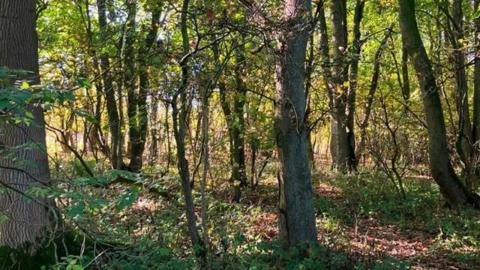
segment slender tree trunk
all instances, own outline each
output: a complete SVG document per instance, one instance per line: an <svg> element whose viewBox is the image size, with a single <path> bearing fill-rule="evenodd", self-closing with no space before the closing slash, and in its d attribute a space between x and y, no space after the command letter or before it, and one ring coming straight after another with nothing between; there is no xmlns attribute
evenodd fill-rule
<svg viewBox="0 0 480 270"><path fill-rule="evenodd" d="M245 121L244 110L246 99L247 88L244 81L245 66L246 62L245 55L245 48L244 44L238 44L236 51L234 74L235 74L235 90L232 94L233 102L229 102L226 86L222 81L218 85L220 96L220 101L227 125L229 135L230 149L230 163L232 168L230 181L233 183L234 195L233 201L239 202L243 188L247 186L246 162L245 153L245 142L244 138L245 130ZM217 71L220 71L221 65L219 58L219 53L218 46L214 43L213 48L214 56L217 67Z"/></svg>
<svg viewBox="0 0 480 270"><path fill-rule="evenodd" d="M478 17L474 20L475 34L475 40L474 38L475 46L475 51L474 74L474 87L473 110L473 138L477 148L480 147L479 143L480 139L480 17ZM479 13L480 7L480 0L475 0L474 5L474 10Z"/></svg>
<svg viewBox="0 0 480 270"><path fill-rule="evenodd" d="M461 43L464 38L464 29L462 5L463 1L461 0L453 0L452 17L452 29L448 32L451 32L451 43L453 51L452 55L454 62L456 89L456 105L458 117L458 135L456 145L457 151L464 165L464 176L466 181L467 187L471 190L475 181L475 175L473 170L472 157L473 146L472 141L472 126L470 120L468 97L468 84L467 82L465 53L463 44Z"/></svg>
<svg viewBox="0 0 480 270"><path fill-rule="evenodd" d="M121 128L119 114L115 97L115 93L113 83L113 79L111 75L109 54L103 51L100 56L100 62L103 84L103 92L105 96L106 102L109 126L111 139L110 150L112 167L116 169L120 169L123 167L123 163L121 151ZM105 0L97 0L98 17L101 41L103 45L106 46L108 33L107 28L108 25L106 17L106 4Z"/></svg>
<svg viewBox="0 0 480 270"><path fill-rule="evenodd" d="M202 152L203 150L202 159L203 169L202 173L202 177L200 182L201 204L201 221L202 231L203 235L202 240L204 244L205 252L208 254L209 247L208 246L209 241L208 218L208 204L206 196L206 190L208 177L209 167L209 156L210 152L209 145L209 107L210 89L206 85L202 85L203 90L201 94L202 96ZM209 265L205 265L207 269Z"/></svg>
<svg viewBox="0 0 480 270"><path fill-rule="evenodd" d="M39 106L30 106L26 109L33 114L33 122L28 126L20 126L3 123L0 124L0 183L6 190L0 194L0 211L8 217L8 221L0 223L0 246L11 250L18 249L26 254L34 255L40 252L47 239L53 211L53 202L43 198L35 198L32 202L23 196L33 184L49 185L50 178L46 145L45 123L43 109ZM12 69L28 70L32 73L21 79L27 80L31 83L39 83L38 66L38 45L36 27L36 1L32 0L19 1L15 0L2 0L0 4L0 65ZM26 269L24 258L13 258L13 253L2 251L0 258L0 265L5 266L4 262L10 260L18 264L18 269Z"/></svg>
<svg viewBox="0 0 480 270"><path fill-rule="evenodd" d="M158 118L158 112L159 102L157 97L153 95L152 96L151 106L149 116L150 114L150 132L151 142L149 152L150 156L149 157L149 165L153 165L157 162L158 158L158 150L159 146L158 139L159 141Z"/></svg>
<svg viewBox="0 0 480 270"><path fill-rule="evenodd" d="M149 163L153 166L158 156L158 138L157 121L158 99L151 93L148 69L150 65L148 59L157 35L159 27L161 11L160 7L155 7L152 11L151 23L149 31L145 39L144 44L140 50L138 59L139 63L139 81L140 85L138 105L138 125L140 137L139 146L139 150L137 154L140 158L134 159L140 163L130 165L130 167L141 169L142 165L142 157L148 131L148 116L147 97L149 93L151 96L151 111L152 125L150 134L152 142L150 152L150 159Z"/></svg>
<svg viewBox="0 0 480 270"><path fill-rule="evenodd" d="M315 212L313 206L313 195L307 151L307 127L305 121L305 108L306 104L305 89L305 73L306 47L309 34L308 23L311 5L310 0L285 0L285 25L289 26L280 35L279 55L277 59L276 74L276 109L275 124L278 158L280 162L280 170L278 176L280 192L279 212L280 230L289 246L307 242L316 242Z"/></svg>
<svg viewBox="0 0 480 270"><path fill-rule="evenodd" d="M89 133L89 141L90 147L95 157L97 158L97 150L100 150L106 157L110 156L110 150L109 150L102 133L101 126L102 106L103 108L102 95L103 85L101 80L95 80L95 87L96 91L95 96L95 107L93 111L95 118L95 123L90 123L92 127ZM88 51L89 55L93 62L93 67L94 77L100 76L101 73L100 68L100 63L95 46L93 41L94 35L92 29L92 20L89 0L86 0L84 9L86 17L86 31L88 43Z"/></svg>
<svg viewBox="0 0 480 270"><path fill-rule="evenodd" d="M356 97L356 93L358 82L358 68L360 60L361 48L362 45L360 28L363 17L365 2L364 0L357 0L355 9L353 30L354 38L352 45L352 49L349 53L351 59L349 67L349 77L348 79L349 83L347 95L347 103L346 112L347 118L346 122L349 154L349 161L348 165L350 170L357 170L357 164L355 152L355 135L354 131L355 125Z"/></svg>
<svg viewBox="0 0 480 270"><path fill-rule="evenodd" d="M233 162L232 173L235 189L239 189L235 194L238 194L238 198L234 198L235 201L239 201L242 188L247 186L247 181L245 157L245 143L244 139L245 129L244 108L245 106L247 89L244 81L245 63L244 46L243 44L239 44L236 50L235 81L236 86L233 104L233 114L230 119L231 123L232 153Z"/></svg>
<svg viewBox="0 0 480 270"><path fill-rule="evenodd" d="M137 4L132 0L126 0L127 18L125 34L124 65L124 83L127 93L127 104L128 126L128 133L129 137L128 150L130 161L128 168L129 170L138 172L142 165L142 157L140 152L144 152L141 148L142 144L140 137L138 123L138 108L139 96L137 93L137 86L138 88L136 72L137 69L135 53L136 29Z"/></svg>
<svg viewBox="0 0 480 270"><path fill-rule="evenodd" d="M341 172L352 171L356 169L354 122L356 93L359 60L361 49L361 39L360 25L363 17L364 1L358 0L356 4L354 19L354 38L352 50L348 51L347 9L345 0L331 1L332 42L334 54L331 62L330 60L328 46L328 39L324 8L322 7L319 14L320 38L320 49L323 60L323 69L329 95L331 114L331 133L330 150L332 158L333 167ZM352 60L349 62L349 54Z"/></svg>
<svg viewBox="0 0 480 270"><path fill-rule="evenodd" d="M480 147L479 143L480 139L480 17L477 17L474 21L474 27L475 37L474 41L475 43L474 78L474 87L473 110L473 137L477 148ZM479 13L480 7L480 0L474 0L474 10Z"/></svg>
<svg viewBox="0 0 480 270"><path fill-rule="evenodd" d="M383 40L381 41L380 45L375 54L374 61L373 73L370 86L365 105L364 113L364 117L360 125L360 142L357 149L356 154L357 155L356 159L357 163L360 160L365 148L367 129L370 117L373 104L374 97L378 87L378 83L380 75L380 71L381 59L388 40L390 38L392 31L388 29Z"/></svg>
<svg viewBox="0 0 480 270"><path fill-rule="evenodd" d="M399 14L401 30L406 48L414 66L421 88L427 125L428 124L429 144L430 169L434 179L440 187L442 193L449 204L453 207L465 204L471 204L480 208L478 197L468 191L458 178L451 164L446 136L446 131L443 113L438 89L432 67L421 38L418 28L415 13L415 0L399 0L400 10Z"/></svg>
<svg viewBox="0 0 480 270"><path fill-rule="evenodd" d="M309 98L312 85L312 77L314 69L315 52L314 35L314 30L310 34L308 44L308 54L306 63L305 78L305 95L307 100L306 103L305 121L308 125L307 136L307 147L309 162L311 170L315 170L315 163L314 148L312 140L312 132L315 127L313 123L310 123L311 111L311 99Z"/></svg>
<svg viewBox="0 0 480 270"><path fill-rule="evenodd" d="M408 65L408 53L405 45L402 39L402 63L401 68L402 74L401 79L402 77L402 93L404 100L409 100L410 96L410 83Z"/></svg>
<svg viewBox="0 0 480 270"><path fill-rule="evenodd" d="M188 93L189 75L191 71L188 62L188 58L180 62L181 70L181 85L176 94L175 92L172 102L172 108L173 128L177 151L177 164L181 179L181 183L185 202L187 220L188 228L192 244L195 251L196 255L200 260L202 268L205 268L207 264L206 259L206 254L204 249L205 245L200 237L196 223L197 219L195 213L195 209L190 182L190 178L189 165L186 156L185 138L188 125L188 112L189 102ZM190 45L189 41L187 21L188 17L189 0L183 0L181 15L181 19L182 47L184 56L188 54Z"/></svg>
<svg viewBox="0 0 480 270"><path fill-rule="evenodd" d="M473 173L476 177L476 181L472 181L470 188L473 190L477 189L480 184L478 176L480 175L480 17L477 17L474 21L474 42L475 46L474 73L474 82L473 105L472 130L471 138L472 148L472 163L471 165ZM474 2L474 9L477 13L480 9L480 1L476 0Z"/></svg>

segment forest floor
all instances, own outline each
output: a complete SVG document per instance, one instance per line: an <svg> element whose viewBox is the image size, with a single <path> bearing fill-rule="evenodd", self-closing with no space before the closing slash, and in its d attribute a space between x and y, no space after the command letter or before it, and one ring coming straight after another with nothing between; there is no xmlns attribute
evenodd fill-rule
<svg viewBox="0 0 480 270"><path fill-rule="evenodd" d="M375 180L352 177L348 177L341 179L330 178L323 175L320 183L315 183L315 194L319 213L322 217L317 225L319 242L347 255L350 259L372 265L380 261L385 262L379 269L480 269L480 257L479 234L471 231L472 227L480 228L480 218L478 214L467 210L461 210L455 211L444 208L440 198L433 196L431 182L421 178L409 179L408 185L414 189L423 186L423 190L416 199L414 194L407 194L407 198L401 198L398 194L393 196L389 188L376 187L371 184L386 185ZM267 231L269 236L264 240L271 240L278 235L276 213L262 213L254 231Z"/></svg>
<svg viewBox="0 0 480 270"><path fill-rule="evenodd" d="M406 197L400 196L392 182L380 174L368 172L353 176L335 177L317 172L313 176L319 247L312 258L302 258L296 253L285 253L276 240L278 235L276 208L278 192L273 173L268 175L257 188L245 190L240 203L233 203L231 187L228 181L207 190L209 238L211 269L438 269L480 269L480 220L478 211L467 209L452 210L447 208L434 182L421 177L405 179ZM70 256L64 265L73 259L98 267L92 269L194 269L196 264L190 248L179 181L174 176L149 176L139 180L144 189L119 183L107 188L91 188L87 193L84 186L85 180L79 181L82 192L72 193L70 198L81 194L91 194L78 199L64 210L67 222L93 234L96 242L107 242L110 247L102 250L93 244L90 256L86 250L80 257ZM200 190L195 187L194 194L198 216L201 211ZM153 186L162 191L162 196L147 191Z"/></svg>
<svg viewBox="0 0 480 270"><path fill-rule="evenodd" d="M360 215L355 209L350 209L354 219L353 224L345 224L340 228L342 237L345 237L346 242L341 247L346 253L361 260L367 258L370 260L376 260L390 257L401 261L405 261L414 269L480 269L480 255L479 250L472 247L460 247L453 250L446 250L438 247L438 237L442 237L440 231L434 231L426 229L422 223L418 224L399 224L395 222L389 222L380 216L372 216L368 217ZM317 189L317 195L325 200L330 200L338 205L341 205L348 200L339 188L327 183L321 183ZM322 226L319 232L320 242L330 237L334 237L328 227ZM461 254L471 257L463 260L457 254Z"/></svg>

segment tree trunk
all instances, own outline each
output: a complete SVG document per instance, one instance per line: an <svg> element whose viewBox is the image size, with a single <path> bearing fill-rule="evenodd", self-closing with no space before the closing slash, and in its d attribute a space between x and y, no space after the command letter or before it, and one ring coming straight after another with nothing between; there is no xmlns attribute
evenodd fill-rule
<svg viewBox="0 0 480 270"><path fill-rule="evenodd" d="M378 87L378 83L380 75L380 71L381 59L388 40L391 36L392 32L391 29L388 29L383 40L381 41L380 45L375 54L374 59L373 73L370 86L365 105L364 113L364 117L360 125L360 142L357 149L356 154L357 155L356 159L357 163L360 160L365 148L367 132L367 129L370 117L373 104L374 97Z"/></svg>
<svg viewBox="0 0 480 270"><path fill-rule="evenodd" d="M343 172L356 170L354 122L358 67L361 50L361 38L360 25L363 18L363 13L365 2L362 0L357 0L354 17L354 37L352 50L348 51L347 9L345 0L331 1L332 42L334 54L331 62L329 57L327 29L325 18L325 14L323 6L319 13L320 29L320 48L323 61L323 68L325 72L325 78L329 95L331 114L331 133L330 150L333 164L333 168Z"/></svg>
<svg viewBox="0 0 480 270"><path fill-rule="evenodd" d="M175 93L172 102L172 108L173 128L177 151L177 164L181 179L181 183L184 196L188 228L191 240L195 254L200 260L203 269L206 265L206 254L204 249L205 245L200 237L196 223L197 219L195 213L195 209L190 182L189 164L186 158L186 152L185 141L188 122L188 107L189 100L187 92L188 88L190 69L187 58L180 62L181 70L181 83L177 93ZM183 55L189 54L189 41L187 21L188 17L189 0L183 0L181 15L181 26ZM178 102L178 96L180 99Z"/></svg>
<svg viewBox="0 0 480 270"><path fill-rule="evenodd" d="M113 79L110 72L110 61L108 53L102 52L100 56L100 63L102 74L103 85L104 89L96 89L103 92L105 96L107 109L108 118L111 140L110 150L112 167L116 169L120 169L123 167L123 163L121 149L121 128L119 114L116 102L115 93L113 85ZM103 45L106 46L108 38L106 12L106 0L97 0L98 17L101 41Z"/></svg>
<svg viewBox="0 0 480 270"><path fill-rule="evenodd" d="M280 162L280 170L278 176L280 192L279 212L280 230L288 245L292 246L302 243L316 241L315 212L313 206L313 195L307 151L307 129L305 121L305 112L306 100L304 88L306 51L309 30L306 26L308 23L311 4L310 0L285 0L285 17L287 28L280 35L279 55L277 60L276 73L276 103L275 124L278 158Z"/></svg>
<svg viewBox="0 0 480 270"><path fill-rule="evenodd" d="M232 94L233 102L229 102L226 86L222 81L218 85L220 96L220 101L227 125L229 136L230 148L231 180L233 184L234 194L233 202L239 202L241 196L242 188L247 186L246 162L245 153L245 143L244 139L245 129L245 123L244 110L246 99L247 88L244 81L245 66L246 62L245 55L245 48L242 37L242 44L237 45L236 52L234 73L235 75L235 90ZM220 72L221 66L218 45L214 44L212 47L215 60L217 67L217 72Z"/></svg>
<svg viewBox="0 0 480 270"><path fill-rule="evenodd" d="M158 157L158 132L157 128L158 98L153 95L150 87L150 83L148 69L150 65L148 61L149 55L153 47L154 42L156 38L159 27L161 11L160 7L155 7L152 11L152 15L150 28L143 45L139 52L139 78L140 88L139 93L138 112L140 140L142 150L140 154L140 161L139 165L141 170L142 163L141 160L145 146L148 129L148 116L147 97L149 93L151 96L151 111L150 113L152 121L152 125L150 133L151 135L151 144L149 164L153 165L156 161ZM130 167L135 167L133 163Z"/></svg>
<svg viewBox="0 0 480 270"><path fill-rule="evenodd" d="M244 80L245 64L244 45L240 44L236 51L235 80L236 87L235 91L235 95L233 103L233 113L230 120L231 121L232 155L233 160L232 176L235 188L240 189L247 186L247 181L245 157L245 146L244 137L245 129L244 108L246 100L246 95L247 89ZM240 197L234 199L239 202ZM240 192L237 192L240 196Z"/></svg>
<svg viewBox="0 0 480 270"><path fill-rule="evenodd" d="M405 43L408 54L412 61L420 84L428 129L429 139L429 146L430 168L433 177L439 186L442 193L450 206L454 207L465 204L471 204L480 208L478 197L468 191L458 178L451 164L446 136L446 131L443 113L438 89L432 67L421 38L418 28L415 13L415 0L399 0L400 10L399 14L401 30Z"/></svg>
<svg viewBox="0 0 480 270"><path fill-rule="evenodd" d="M131 0L126 0L127 13L128 15L126 25L125 49L124 54L124 65L125 69L124 74L124 84L127 91L127 105L128 123L129 141L128 145L129 149L128 150L130 161L128 168L131 171L138 172L142 165L142 156L144 145L140 137L138 113L138 105L140 97L137 93L137 81L136 70L138 66L135 65L136 62L134 44L136 40L136 22L137 4Z"/></svg>
<svg viewBox="0 0 480 270"><path fill-rule="evenodd" d="M473 109L473 138L477 148L480 147L478 144L480 140L480 17L478 17L474 20L475 32L475 51L474 74L474 88ZM478 13L480 9L480 0L474 0L474 10Z"/></svg>
<svg viewBox="0 0 480 270"><path fill-rule="evenodd" d="M475 30L475 57L474 78L474 82L473 105L473 128L472 126L473 134L473 138L476 144L476 148L480 147L478 144L480 139L480 16L474 20ZM478 13L480 9L480 0L475 0L474 6L474 10Z"/></svg>
<svg viewBox="0 0 480 270"><path fill-rule="evenodd" d="M149 165L152 166L157 162L158 158L158 153L159 145L158 141L159 139L159 135L158 124L159 126L158 114L159 102L157 97L153 95L152 94L152 99L150 109L150 126L151 126L150 130L150 134L151 142L149 152Z"/></svg>
<svg viewBox="0 0 480 270"><path fill-rule="evenodd" d="M465 53L463 44L461 43L464 38L463 15L462 6L463 0L453 0L452 17L452 25L451 29L446 30L452 34L450 40L453 51L452 56L454 61L456 89L455 95L456 99L456 106L458 117L458 130L456 148L460 158L464 165L464 175L468 189L472 190L475 179L475 174L473 170L473 162L472 157L473 152L472 135L472 126L470 120L468 97L468 84L467 82Z"/></svg>
<svg viewBox="0 0 480 270"><path fill-rule="evenodd" d="M39 106L30 106L26 109L33 113L33 123L28 126L18 126L4 123L0 124L0 184L8 189L0 194L0 211L9 217L8 221L0 223L0 246L11 249L18 249L25 254L34 255L39 252L45 243L49 227L54 209L52 201L42 198L35 198L32 202L23 196L33 184L49 185L49 178L48 157L46 152L45 123L43 109ZM0 66L4 66L10 69L18 69L31 71L28 77L20 78L35 83L39 83L38 66L38 45L36 27L36 1L32 0L19 1L15 0L2 0L0 4ZM0 257L0 264L3 265L4 260L21 260L21 258L11 258L12 254L2 253ZM19 269L24 261L16 261L20 264ZM28 147L35 144L37 147Z"/></svg>
<svg viewBox="0 0 480 270"><path fill-rule="evenodd" d="M409 100L410 96L410 83L408 67L408 53L406 49L406 47L402 39L402 63L401 67L402 75L401 74L402 82L402 93L404 100Z"/></svg>
<svg viewBox="0 0 480 270"><path fill-rule="evenodd" d="M480 132L480 17L477 17L474 21L474 31L475 35L474 40L475 48L474 71L474 83L473 106L472 133L471 141L473 145L472 154L472 166L473 172L476 176L480 175ZM474 10L478 13L479 9L480 1L476 0L474 2ZM476 182L472 183L471 189L474 190L480 185L478 178Z"/></svg>
<svg viewBox="0 0 480 270"><path fill-rule="evenodd" d="M355 124L356 98L356 93L358 81L358 69L360 58L362 42L361 39L361 33L360 28L363 17L365 2L364 0L357 0L355 9L353 33L354 33L354 38L351 52L349 52L350 58L349 75L348 79L349 83L347 95L347 105L346 109L347 121L346 127L347 131L349 155L349 165L351 170L356 170L357 166L355 151L355 135L354 130Z"/></svg>

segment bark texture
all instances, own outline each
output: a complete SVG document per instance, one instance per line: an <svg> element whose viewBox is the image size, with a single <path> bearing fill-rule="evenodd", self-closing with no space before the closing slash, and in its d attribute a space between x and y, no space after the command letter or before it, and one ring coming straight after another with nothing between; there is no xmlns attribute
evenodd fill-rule
<svg viewBox="0 0 480 270"><path fill-rule="evenodd" d="M38 106L30 106L29 109L35 118L30 126L15 126L4 124L0 125L0 181L3 187L7 185L10 189L0 195L0 211L9 217L9 221L0 224L0 246L6 246L10 248L24 248L27 253L34 254L41 248L47 234L50 221L49 214L50 204L47 200L40 198L30 202L18 192L25 192L36 182L47 185L49 181L49 170L46 150L44 113L42 108ZM0 1L0 66L4 66L10 69L20 69L32 72L27 79L35 83L39 83L38 72L38 46L36 28L36 1L32 0L19 1L15 0ZM34 147L21 147L33 143Z"/></svg>
<svg viewBox="0 0 480 270"><path fill-rule="evenodd" d="M280 229L283 236L287 241L290 247L301 243L316 241L315 215L313 205L313 195L307 151L307 129L305 121L305 111L306 101L304 84L305 72L306 47L309 34L309 17L311 5L310 0L285 0L285 24L287 28L279 35L280 45L276 69L276 108L275 125L277 144L277 149L280 166L279 176L280 198L279 210L280 214Z"/></svg>

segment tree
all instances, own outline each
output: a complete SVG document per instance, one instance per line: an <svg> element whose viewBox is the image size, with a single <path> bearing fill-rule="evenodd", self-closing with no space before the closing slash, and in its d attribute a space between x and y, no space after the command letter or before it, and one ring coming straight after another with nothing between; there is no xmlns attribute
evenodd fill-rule
<svg viewBox="0 0 480 270"><path fill-rule="evenodd" d="M464 174L466 185L469 190L474 190L475 183L479 180L475 170L475 160L478 155L475 150L475 139L470 116L468 96L468 86L464 42L465 37L464 32L464 23L463 4L463 0L455 0L452 4L452 15L450 15L448 9L443 9L447 16L447 27L446 32L453 50L452 55L454 65L455 83L455 90L456 106L458 118L458 131L456 145L457 152L464 166Z"/></svg>
<svg viewBox="0 0 480 270"><path fill-rule="evenodd" d="M231 178L234 188L234 201L239 202L241 195L241 189L247 186L246 164L245 157L245 122L244 109L246 101L246 94L247 90L244 79L245 67L246 64L244 39L242 37L241 44L234 44L235 48L235 65L234 69L235 85L232 95L233 103L227 94L227 87L223 81L218 84L222 109L226 119L230 142ZM215 43L212 47L217 68L217 70L221 70L221 63L219 59L219 52L218 47Z"/></svg>
<svg viewBox="0 0 480 270"><path fill-rule="evenodd" d="M360 25L363 18L363 13L365 2L361 0L356 1L354 20L354 39L350 50L348 47L347 8L346 0L332 1L330 7L331 12L333 56L330 58L327 26L325 16L324 3L320 4L319 9L320 47L320 51L330 106L331 114L331 133L330 150L332 158L333 167L341 172L351 171L356 170L355 143L354 126L355 106L357 86L358 68L362 42L361 38Z"/></svg>
<svg viewBox="0 0 480 270"><path fill-rule="evenodd" d="M124 167L122 156L121 129L121 125L119 113L119 109L117 105L113 83L113 78L111 74L111 67L108 52L102 50L100 57L100 62L103 85L104 89L97 89L97 91L102 91L105 96L108 118L111 139L110 142L110 157L113 168L120 169ZM105 0L97 0L99 31L102 43L105 47L108 39L107 36L108 34L107 29L108 25L107 18L107 8Z"/></svg>
<svg viewBox="0 0 480 270"><path fill-rule="evenodd" d="M440 187L441 191L450 206L455 207L466 204L471 204L480 207L480 202L477 196L469 192L458 178L451 164L446 135L446 130L440 97L431 63L424 46L418 29L415 11L415 0L399 0L400 7L399 14L401 30L407 53L411 60L415 69L422 93L423 104L426 117L426 122L428 127L429 143L430 170L434 179Z"/></svg>
<svg viewBox="0 0 480 270"><path fill-rule="evenodd" d="M188 110L189 104L188 93L190 74L189 56L190 51L189 44L188 26L187 24L190 0L183 0L181 12L181 21L180 25L182 36L182 52L184 56L180 62L181 74L181 80L179 88L174 94L171 102L172 108L173 128L177 151L177 165L180 175L183 194L185 201L185 207L189 232L191 241L197 256L201 261L202 268L206 266L206 259L205 244L202 240L198 231L191 186L190 185L190 177L189 164L186 155L186 149L185 140L188 122Z"/></svg>
<svg viewBox="0 0 480 270"><path fill-rule="evenodd" d="M43 109L39 106L27 106L34 119L30 125L17 125L2 123L0 129L0 182L3 187L7 187L7 191L1 193L0 198L1 211L8 217L8 221L0 224L0 246L12 249L19 249L27 255L35 255L41 251L49 232L53 206L52 202L43 198L36 198L30 201L25 196L25 192L35 184L48 185L50 178L46 148L45 131L45 123ZM30 72L21 80L26 80L32 83L39 83L38 46L36 27L36 1L32 0L21 1L11 0L0 1L0 65L12 69L24 70ZM1 254L1 260L9 260L12 254ZM22 265L23 261L18 261L20 268L29 266Z"/></svg>
<svg viewBox="0 0 480 270"><path fill-rule="evenodd" d="M313 206L313 195L307 149L307 138L308 128L305 122L305 109L306 105L305 88L305 71L306 49L309 33L311 29L310 14L311 2L307 0L285 0L284 5L284 29L278 37L280 42L278 50L276 69L276 100L275 129L277 141L277 150L280 163L280 170L278 174L280 197L279 209L280 215L280 229L289 246L293 246L302 243L316 241L315 213Z"/></svg>

